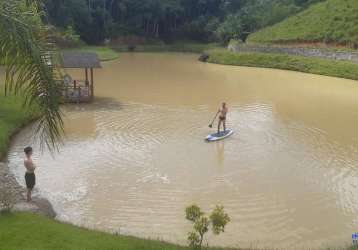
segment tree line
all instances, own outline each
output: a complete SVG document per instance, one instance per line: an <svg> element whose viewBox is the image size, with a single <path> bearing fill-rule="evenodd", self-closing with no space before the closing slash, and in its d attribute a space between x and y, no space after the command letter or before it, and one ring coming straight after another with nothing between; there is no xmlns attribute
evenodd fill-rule
<svg viewBox="0 0 358 250"><path fill-rule="evenodd" d="M168 42L186 39L194 40L202 42L217 41L224 43L233 38L245 40L248 34L266 26L276 23L291 15L296 13L313 3L321 0L43 0L43 9L47 12L48 22L58 27L64 29L72 28L87 44L96 44L101 43L106 39L116 39L121 37L133 35L142 37L159 39Z"/></svg>

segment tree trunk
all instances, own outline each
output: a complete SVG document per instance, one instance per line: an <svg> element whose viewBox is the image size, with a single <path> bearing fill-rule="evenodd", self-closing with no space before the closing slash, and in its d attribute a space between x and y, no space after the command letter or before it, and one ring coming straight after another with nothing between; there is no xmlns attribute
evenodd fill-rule
<svg viewBox="0 0 358 250"><path fill-rule="evenodd" d="M154 35L155 34L156 24L154 21L152 24L151 35Z"/></svg>
<svg viewBox="0 0 358 250"><path fill-rule="evenodd" d="M114 0L111 0L110 3L109 8L109 12L112 18L113 12L112 14L113 8Z"/></svg>
<svg viewBox="0 0 358 250"><path fill-rule="evenodd" d="M145 31L145 34L148 35L149 31L149 20L147 19L145 19L145 29L144 27Z"/></svg>
<svg viewBox="0 0 358 250"><path fill-rule="evenodd" d="M155 37L157 37L158 39L159 35L159 22L156 23Z"/></svg>
<svg viewBox="0 0 358 250"><path fill-rule="evenodd" d="M103 0L103 25L105 32L106 30L106 0Z"/></svg>

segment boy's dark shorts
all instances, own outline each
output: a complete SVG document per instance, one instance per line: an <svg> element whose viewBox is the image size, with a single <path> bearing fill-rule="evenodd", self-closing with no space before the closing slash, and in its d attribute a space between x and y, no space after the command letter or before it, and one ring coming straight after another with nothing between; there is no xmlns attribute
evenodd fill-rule
<svg viewBox="0 0 358 250"><path fill-rule="evenodd" d="M26 185L27 189L28 189L32 190L34 187L36 183L36 178L34 173L26 173L25 176Z"/></svg>

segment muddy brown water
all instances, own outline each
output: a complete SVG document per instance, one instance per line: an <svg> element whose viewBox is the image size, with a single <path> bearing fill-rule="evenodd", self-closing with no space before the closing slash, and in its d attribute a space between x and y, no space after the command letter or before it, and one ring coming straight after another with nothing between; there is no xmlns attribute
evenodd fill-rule
<svg viewBox="0 0 358 250"><path fill-rule="evenodd" d="M64 106L66 138L59 151L52 156L48 151L39 153L37 140L32 139L33 131L31 126L23 130L14 140L9 156L11 167L19 180L23 184L22 148L31 143L36 149L35 160L38 166L37 175L38 181L37 192L50 200L54 205L59 219L92 228L185 244L190 225L184 218L184 208L195 202L207 212L217 204L224 205L232 220L221 236L208 236L209 245L268 248L273 249L318 248L342 246L351 243L351 234L358 230L358 132L358 84L354 81L279 70L213 65L197 62L197 55L179 54L122 54L120 60L103 63L103 69L95 70L95 85L96 99L93 104L73 105ZM236 132L231 138L215 143L206 143L203 139L210 131L208 124L223 99L229 104L228 126ZM69 73L82 77L82 72L71 71Z"/></svg>

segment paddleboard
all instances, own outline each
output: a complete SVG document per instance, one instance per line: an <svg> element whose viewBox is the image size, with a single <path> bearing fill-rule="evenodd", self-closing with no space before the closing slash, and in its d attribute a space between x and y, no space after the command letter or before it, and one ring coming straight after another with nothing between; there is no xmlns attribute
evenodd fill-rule
<svg viewBox="0 0 358 250"><path fill-rule="evenodd" d="M207 141L211 142L221 140L230 136L233 134L233 130L229 130L231 129L224 131L219 132L221 133L216 133L208 135L206 138Z"/></svg>

